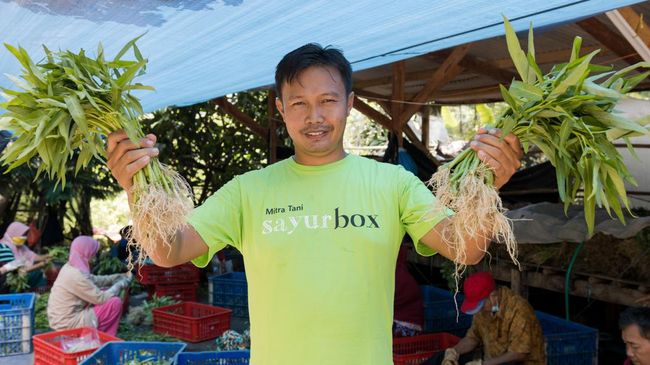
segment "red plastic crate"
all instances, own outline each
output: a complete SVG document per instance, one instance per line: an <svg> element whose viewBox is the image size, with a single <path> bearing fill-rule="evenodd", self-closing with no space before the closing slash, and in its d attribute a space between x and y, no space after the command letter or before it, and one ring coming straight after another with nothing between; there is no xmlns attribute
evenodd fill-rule
<svg viewBox="0 0 650 365"><path fill-rule="evenodd" d="M34 360L34 365L76 365L81 362L93 353L97 348L71 353L65 353L61 347L61 340L63 336L77 338L86 330L95 330L94 328L86 327L74 329L50 332L33 336ZM97 332L101 345L110 341L123 341L120 339L100 331Z"/></svg>
<svg viewBox="0 0 650 365"><path fill-rule="evenodd" d="M230 328L232 310L194 302L184 302L182 303L156 308L152 310L153 316L153 328L154 332L166 334L190 342L199 342L215 338Z"/></svg>
<svg viewBox="0 0 650 365"><path fill-rule="evenodd" d="M193 302L197 300L197 295L198 283L186 283L184 284L156 285L148 288L149 298L150 298L155 294L159 297L165 296L169 296L178 301L189 301Z"/></svg>
<svg viewBox="0 0 650 365"><path fill-rule="evenodd" d="M420 364L437 353L455 345L460 341L460 338L448 333L435 333L409 337L393 338L393 355L394 365L413 365Z"/></svg>
<svg viewBox="0 0 650 365"><path fill-rule="evenodd" d="M199 269L191 263L186 263L174 267L168 268L159 267L155 265L143 265L138 268L137 273L137 277L140 283L147 285L166 284L189 283L198 282L200 273Z"/></svg>

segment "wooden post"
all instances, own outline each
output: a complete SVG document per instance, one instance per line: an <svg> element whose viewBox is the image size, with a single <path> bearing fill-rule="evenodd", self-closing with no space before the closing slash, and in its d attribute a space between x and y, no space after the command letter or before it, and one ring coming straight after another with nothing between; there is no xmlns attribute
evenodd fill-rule
<svg viewBox="0 0 650 365"><path fill-rule="evenodd" d="M525 283L525 277L526 271L521 271L517 267L511 268L510 275L511 289L514 293L519 295L526 299L528 298L528 288Z"/></svg>
<svg viewBox="0 0 650 365"><path fill-rule="evenodd" d="M276 115L275 99L276 99L275 91L271 88L268 92L268 129L269 133L268 138L268 146L269 150L268 155L268 165L275 163L277 160L277 122L275 117Z"/></svg>
<svg viewBox="0 0 650 365"><path fill-rule="evenodd" d="M400 119L399 119L403 109L401 101L405 100L404 99L405 73L405 61L399 61L392 64L392 99L394 100L391 104L391 114L393 130L397 136L398 144L401 148L403 146L402 123Z"/></svg>
<svg viewBox="0 0 650 365"><path fill-rule="evenodd" d="M430 127L430 118L431 108L428 106L424 106L422 109L421 115L422 119L422 134L421 138L423 145L429 148L430 140L429 141Z"/></svg>

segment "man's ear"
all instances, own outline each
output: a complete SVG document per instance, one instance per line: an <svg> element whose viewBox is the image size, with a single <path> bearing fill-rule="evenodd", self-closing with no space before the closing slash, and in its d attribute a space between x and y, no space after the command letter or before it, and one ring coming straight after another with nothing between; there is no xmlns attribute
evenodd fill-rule
<svg viewBox="0 0 650 365"><path fill-rule="evenodd" d="M354 92L350 92L349 96L348 94L347 105L347 115L349 115L353 106L355 96Z"/></svg>
<svg viewBox="0 0 650 365"><path fill-rule="evenodd" d="M277 109L281 115L283 120L284 120L284 109L283 104L280 97L276 97L275 100L275 104Z"/></svg>
<svg viewBox="0 0 650 365"><path fill-rule="evenodd" d="M498 302L498 292L495 290L491 292L489 297L492 304L494 304Z"/></svg>

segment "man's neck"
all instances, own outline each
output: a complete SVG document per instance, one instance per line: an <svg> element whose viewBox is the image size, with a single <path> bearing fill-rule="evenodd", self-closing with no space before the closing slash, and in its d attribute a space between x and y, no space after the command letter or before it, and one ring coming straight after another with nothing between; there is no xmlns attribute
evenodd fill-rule
<svg viewBox="0 0 650 365"><path fill-rule="evenodd" d="M312 166L317 166L330 164L341 160L345 158L347 154L343 149L339 152L334 154L330 154L325 156L312 156L296 153L294 157L295 162L301 165Z"/></svg>

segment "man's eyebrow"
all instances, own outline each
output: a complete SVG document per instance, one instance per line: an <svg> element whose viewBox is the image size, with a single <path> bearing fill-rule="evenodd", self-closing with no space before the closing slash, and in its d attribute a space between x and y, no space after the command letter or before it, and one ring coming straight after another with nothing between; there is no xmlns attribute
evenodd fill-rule
<svg viewBox="0 0 650 365"><path fill-rule="evenodd" d="M327 92L322 94L320 95L322 96L327 96L340 97L340 94L337 92Z"/></svg>

